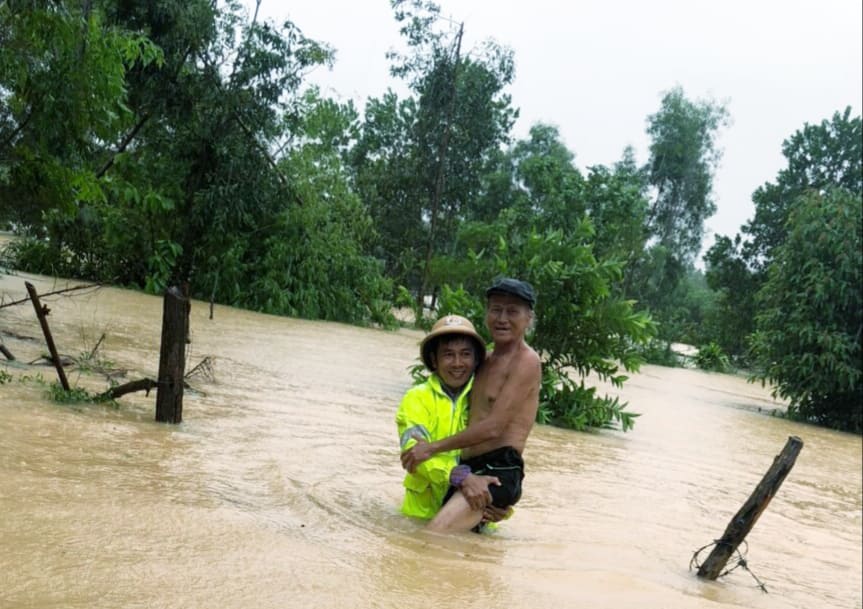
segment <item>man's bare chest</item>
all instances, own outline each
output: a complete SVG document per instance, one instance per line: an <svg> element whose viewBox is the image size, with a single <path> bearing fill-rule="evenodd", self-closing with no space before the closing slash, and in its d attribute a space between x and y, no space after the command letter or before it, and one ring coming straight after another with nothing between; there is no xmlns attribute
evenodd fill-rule
<svg viewBox="0 0 863 609"><path fill-rule="evenodd" d="M505 362L487 362L483 369L479 373L473 387L471 402L471 407L485 413L491 410L499 396L504 385L508 377L508 371Z"/></svg>

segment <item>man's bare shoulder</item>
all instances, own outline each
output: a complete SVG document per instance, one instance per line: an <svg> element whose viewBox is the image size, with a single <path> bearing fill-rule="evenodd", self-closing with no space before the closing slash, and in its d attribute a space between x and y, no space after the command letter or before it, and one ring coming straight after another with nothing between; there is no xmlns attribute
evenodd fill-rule
<svg viewBox="0 0 863 609"><path fill-rule="evenodd" d="M519 353L520 358L524 359L526 362L539 364L540 360L539 356L536 352L531 346L526 343L523 343L523 346Z"/></svg>
<svg viewBox="0 0 863 609"><path fill-rule="evenodd" d="M539 356L534 349L525 343L522 348L517 352L515 363L518 368L526 372L541 374L541 361Z"/></svg>

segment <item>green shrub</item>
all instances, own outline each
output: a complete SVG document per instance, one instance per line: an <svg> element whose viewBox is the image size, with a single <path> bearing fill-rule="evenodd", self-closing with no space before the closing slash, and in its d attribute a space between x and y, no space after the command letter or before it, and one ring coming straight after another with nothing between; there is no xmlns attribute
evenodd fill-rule
<svg viewBox="0 0 863 609"><path fill-rule="evenodd" d="M696 365L703 370L725 372L730 368L730 362L728 357L716 342L711 342L699 348L698 352L694 358Z"/></svg>
<svg viewBox="0 0 863 609"><path fill-rule="evenodd" d="M59 383L53 382L47 387L48 397L54 402L66 404L93 403L97 401L95 396L91 394L85 389L78 387L71 387L67 392Z"/></svg>
<svg viewBox="0 0 863 609"><path fill-rule="evenodd" d="M614 429L618 424L623 432L633 429L635 419L639 414L626 411L627 403L621 403L617 397L597 396L595 387L586 387L583 380L577 383L571 378L550 367L543 367L543 374L540 406L537 416L537 422L551 424L581 431L591 428Z"/></svg>

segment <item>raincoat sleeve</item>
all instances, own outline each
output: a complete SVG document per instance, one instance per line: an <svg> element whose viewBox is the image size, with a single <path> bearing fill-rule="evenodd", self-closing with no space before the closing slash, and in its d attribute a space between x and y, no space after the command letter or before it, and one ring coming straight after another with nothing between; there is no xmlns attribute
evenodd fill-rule
<svg viewBox="0 0 863 609"><path fill-rule="evenodd" d="M408 391L402 400L396 415L396 420L400 442L400 452L404 452L416 444L419 438L429 442L440 439L432 436L437 428L436 413L433 403L434 399L429 389L420 386ZM413 475L416 482L423 481L437 486L448 485L450 471L455 464L455 460L451 453L440 453L419 465Z"/></svg>

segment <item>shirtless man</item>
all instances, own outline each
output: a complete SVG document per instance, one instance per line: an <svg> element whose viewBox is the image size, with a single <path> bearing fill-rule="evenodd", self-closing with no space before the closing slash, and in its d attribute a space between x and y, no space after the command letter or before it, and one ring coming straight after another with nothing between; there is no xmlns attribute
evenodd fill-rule
<svg viewBox="0 0 863 609"><path fill-rule="evenodd" d="M433 442L420 442L401 455L402 466L411 473L418 465L439 452L462 449L461 464L451 472L449 499L428 526L430 530L441 532L471 530L481 521L484 507L490 503L499 508L511 507L520 499L524 467L521 455L536 417L541 379L541 364L538 355L523 339L533 317L533 310L536 300L534 289L528 283L509 278L499 280L487 290L486 324L492 335L494 348L477 372L470 398L469 426L458 434Z"/></svg>

